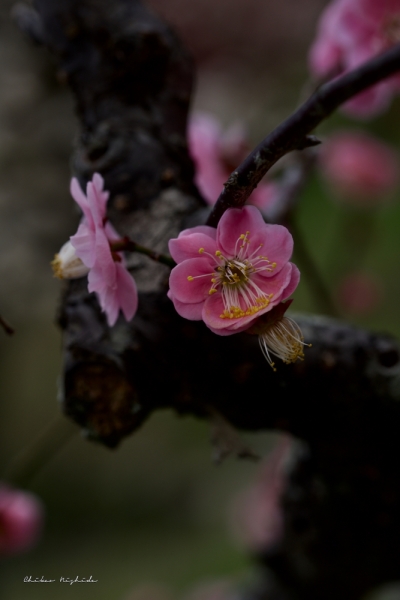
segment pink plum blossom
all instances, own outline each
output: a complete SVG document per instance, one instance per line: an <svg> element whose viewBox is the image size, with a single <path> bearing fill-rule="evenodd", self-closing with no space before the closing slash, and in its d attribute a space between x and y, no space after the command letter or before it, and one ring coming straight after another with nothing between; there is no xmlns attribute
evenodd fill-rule
<svg viewBox="0 0 400 600"><path fill-rule="evenodd" d="M34 546L38 539L42 528L43 516L43 508L41 503L35 495L0 484L0 556L4 556L23 552Z"/></svg>
<svg viewBox="0 0 400 600"><path fill-rule="evenodd" d="M390 147L367 133L352 131L340 131L331 136L321 148L320 162L323 173L330 184L347 200L359 205L370 206L382 203L394 189L398 183L399 163L398 157L394 150Z"/></svg>
<svg viewBox="0 0 400 600"><path fill-rule="evenodd" d="M282 435L273 449L259 469L256 480L250 487L235 498L232 508L231 521L234 535L248 548L254 552L263 552L278 544L282 538L284 525L281 499L287 480L287 464L293 451L293 441L286 435Z"/></svg>
<svg viewBox="0 0 400 600"><path fill-rule="evenodd" d="M209 114L199 113L190 118L188 130L188 138L189 150L195 165L196 172L195 182L204 198L211 206L215 203L232 171L249 155L250 149L245 131L241 125L234 125L223 133L218 120ZM269 208L278 198L277 185L270 181L262 181L249 197L249 203L262 208Z"/></svg>
<svg viewBox="0 0 400 600"><path fill-rule="evenodd" d="M75 235L70 238L71 243L75 250L77 256L89 270L88 281L88 290L97 294L101 308L106 314L109 326L115 325L120 309L128 321L132 319L137 310L138 302L138 295L136 285L126 267L122 253L111 251L110 243L119 240L119 236L107 220L106 209L109 193L103 189L104 182L102 177L96 173L87 185L87 195L84 194L75 178L71 182L71 194L82 210L84 216Z"/></svg>
<svg viewBox="0 0 400 600"><path fill-rule="evenodd" d="M241 209L227 209L216 228L200 226L185 230L169 242L170 253L178 265L171 271L169 296L179 314L190 320L202 320L217 335L231 335L248 329L254 319L269 311L292 294L299 282L299 272L296 266L289 261L293 248L292 236L284 226L265 224L259 210L253 206L246 206Z"/></svg>
<svg viewBox="0 0 400 600"><path fill-rule="evenodd" d="M341 308L348 314L359 316L365 316L375 312L382 300L383 295L382 284L375 276L359 271L349 273L339 282L336 295Z"/></svg>
<svg viewBox="0 0 400 600"><path fill-rule="evenodd" d="M400 0L333 0L325 9L320 19L316 39L311 47L309 59L311 72L319 78L329 78L355 68L400 41ZM397 74L359 94L344 105L346 110L354 116L363 117L369 117L381 112L387 108L393 95L400 91L400 75Z"/></svg>

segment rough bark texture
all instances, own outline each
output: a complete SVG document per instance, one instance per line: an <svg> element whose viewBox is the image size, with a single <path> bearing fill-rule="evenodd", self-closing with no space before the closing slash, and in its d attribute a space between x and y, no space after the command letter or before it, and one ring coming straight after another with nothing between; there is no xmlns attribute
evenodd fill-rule
<svg viewBox="0 0 400 600"><path fill-rule="evenodd" d="M207 417L216 412L240 429L282 429L306 442L305 449L293 470L284 498L285 535L279 547L267 550L260 558L266 572L254 596L266 599L356 599L375 585L400 578L400 560L397 548L400 535L399 431L400 419L400 366L398 344L384 336L373 335L337 322L313 317L298 319L307 341L312 343L304 362L279 366L276 374L268 367L253 336L244 334L228 337L216 337L201 323L184 321L175 312L165 294L168 268L135 254L130 262L141 293L139 313L129 325L122 318L110 331L93 295L87 293L85 279L66 285L59 320L64 333L65 367L62 404L64 411L82 427L89 437L112 447L141 424L148 414L160 407L172 407L178 412ZM165 251L167 240L204 209L192 182L193 173L184 137L191 82L191 63L170 31L135 0L35 0L36 13L28 9L18 12L22 27L51 50L59 62L60 74L72 87L82 130L73 161L74 171L83 184L96 171L101 172L111 193L109 216L118 231L155 250Z"/></svg>

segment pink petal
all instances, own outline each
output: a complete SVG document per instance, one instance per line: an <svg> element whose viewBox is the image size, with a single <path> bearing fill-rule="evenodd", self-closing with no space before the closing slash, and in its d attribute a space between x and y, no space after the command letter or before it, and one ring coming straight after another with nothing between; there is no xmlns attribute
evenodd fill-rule
<svg viewBox="0 0 400 600"><path fill-rule="evenodd" d="M226 256L231 257L236 254L237 243L241 235L249 231L249 237L250 241L249 248L251 251L256 249L255 242L259 233L262 233L266 225L259 210L256 207L248 205L241 209L229 209L223 215L217 227L217 246Z"/></svg>
<svg viewBox="0 0 400 600"><path fill-rule="evenodd" d="M109 193L103 191L103 178L97 173L93 176L93 180L87 184L87 198L89 207L96 227L103 227L103 222L106 216L106 206L109 195Z"/></svg>
<svg viewBox="0 0 400 600"><path fill-rule="evenodd" d="M297 287L299 283L300 279L300 272L296 265L292 263L290 263L292 266L291 276L290 281L286 288L283 290L282 295L282 300L285 300L291 296Z"/></svg>
<svg viewBox="0 0 400 600"><path fill-rule="evenodd" d="M180 301L175 298L169 290L168 296L174 304L175 309L180 316L189 320L193 320L197 321L202 319L202 312L204 301L198 303L194 303L188 304Z"/></svg>
<svg viewBox="0 0 400 600"><path fill-rule="evenodd" d="M94 226L92 216L89 208L87 199L80 186L78 181L75 177L71 179L70 188L70 192L73 198L77 203L80 207L87 220L90 227L93 228Z"/></svg>
<svg viewBox="0 0 400 600"><path fill-rule="evenodd" d="M79 226L76 234L70 237L71 243L75 249L77 255L88 268L93 268L96 258L96 238L95 231L89 228L85 219Z"/></svg>
<svg viewBox="0 0 400 600"><path fill-rule="evenodd" d="M116 263L117 300L118 304L124 315L126 320L130 321L136 313L138 306L138 294L136 285L134 280L126 268L122 263Z"/></svg>
<svg viewBox="0 0 400 600"><path fill-rule="evenodd" d="M184 261L172 269L169 282L171 292L174 298L187 303L197 303L205 300L208 296L212 284L211 280L214 274L213 267L207 257L202 258L195 258ZM189 281L187 277L193 277L194 279Z"/></svg>
<svg viewBox="0 0 400 600"><path fill-rule="evenodd" d="M185 236L190 235L194 233L202 233L210 237L214 240L216 240L216 235L217 231L216 228L205 225L201 225L190 228L184 230L179 233L179 238Z"/></svg>
<svg viewBox="0 0 400 600"><path fill-rule="evenodd" d="M176 262L180 263L185 260L200 257L199 249L203 248L204 252L208 253L214 256L217 249L216 242L209 236L200 232L185 235L169 241L169 250L171 255Z"/></svg>
<svg viewBox="0 0 400 600"><path fill-rule="evenodd" d="M267 257L270 263L276 263L276 267L271 271L261 271L258 273L264 277L271 277L278 273L291 257L293 250L293 239L286 227L280 225L264 224L264 231L257 236L257 244L262 244L262 248L260 250L260 254Z"/></svg>

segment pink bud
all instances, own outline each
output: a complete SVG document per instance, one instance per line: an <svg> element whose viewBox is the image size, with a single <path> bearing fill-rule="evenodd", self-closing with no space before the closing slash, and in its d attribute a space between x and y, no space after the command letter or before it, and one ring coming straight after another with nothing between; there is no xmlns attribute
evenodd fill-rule
<svg viewBox="0 0 400 600"><path fill-rule="evenodd" d="M1 485L0 490L0 556L16 554L26 551L36 544L42 528L43 516L43 508L39 499L32 494Z"/></svg>

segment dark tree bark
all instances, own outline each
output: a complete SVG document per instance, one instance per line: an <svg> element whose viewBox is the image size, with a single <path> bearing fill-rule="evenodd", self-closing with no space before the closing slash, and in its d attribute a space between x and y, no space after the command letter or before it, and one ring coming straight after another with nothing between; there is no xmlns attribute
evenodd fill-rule
<svg viewBox="0 0 400 600"><path fill-rule="evenodd" d="M400 578L400 557L397 547L400 536L399 430L400 422L400 382L399 351L396 341L323 318L299 318L307 342L313 343L303 362L280 366L275 374L261 355L255 336L243 334L227 337L214 336L202 323L181 320L166 295L169 269L142 256L133 254L130 265L140 290L139 312L129 325L122 317L110 330L94 296L87 293L86 280L75 280L65 287L59 321L64 334L65 365L62 406L66 414L77 422L89 437L113 448L154 410L167 407L204 418L217 413L236 427L249 430L274 429L288 432L306 443L284 493L285 536L279 547L267 549L259 558L265 569L265 577L253 595L268 599L356 599L373 586ZM185 126L190 96L192 65L171 31L136 0L35 0L35 10L18 8L17 17L23 29L47 46L57 59L62 74L74 93L82 132L73 158L73 169L83 185L96 170L105 177L105 186L111 193L109 216L117 230L141 244L165 252L168 240L185 226L204 221L204 204L192 182L193 168L186 149ZM302 138L310 130L308 126L300 131Z"/></svg>

